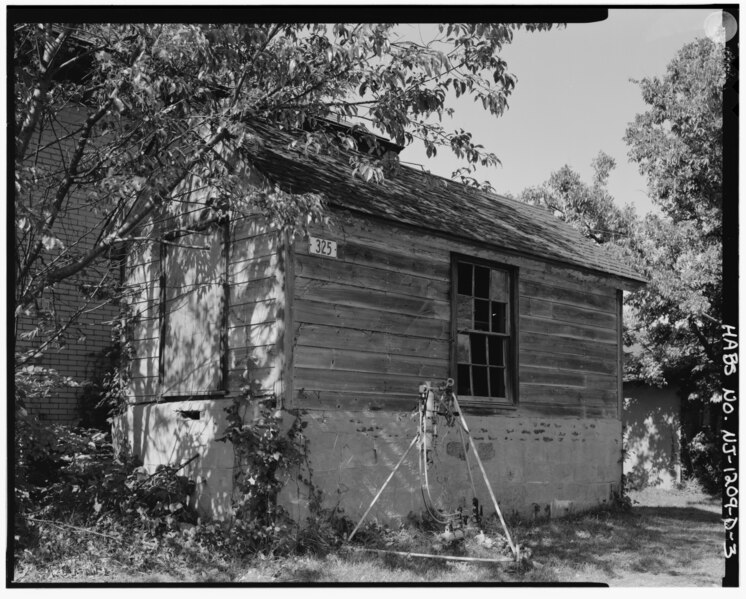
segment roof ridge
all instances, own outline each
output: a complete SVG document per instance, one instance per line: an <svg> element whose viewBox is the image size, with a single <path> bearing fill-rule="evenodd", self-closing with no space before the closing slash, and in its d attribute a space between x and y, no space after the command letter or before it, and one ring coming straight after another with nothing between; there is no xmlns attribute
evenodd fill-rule
<svg viewBox="0 0 746 599"><path fill-rule="evenodd" d="M313 191L324 194L332 205L414 226L419 226L543 259L548 259L637 282L645 282L643 277L603 246L583 236L579 230L558 218L548 210L491 192L479 189L406 164L400 164L399 174L388 177L380 184L354 177L349 165L341 156L330 152L306 155L301 148L291 148L283 141L291 141L294 136L290 132L277 130L271 135L272 125L266 124L255 128L266 137L264 147L254 153L254 161L260 169L297 192Z"/></svg>

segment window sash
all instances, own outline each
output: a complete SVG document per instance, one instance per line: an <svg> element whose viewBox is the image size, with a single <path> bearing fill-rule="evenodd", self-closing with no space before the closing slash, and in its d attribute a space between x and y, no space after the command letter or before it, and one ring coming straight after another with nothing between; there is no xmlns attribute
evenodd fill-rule
<svg viewBox="0 0 746 599"><path fill-rule="evenodd" d="M452 332L453 336L452 373L457 382L457 392L464 404L501 405L512 405L517 403L517 359L516 268L465 256L454 254L452 258Z"/></svg>

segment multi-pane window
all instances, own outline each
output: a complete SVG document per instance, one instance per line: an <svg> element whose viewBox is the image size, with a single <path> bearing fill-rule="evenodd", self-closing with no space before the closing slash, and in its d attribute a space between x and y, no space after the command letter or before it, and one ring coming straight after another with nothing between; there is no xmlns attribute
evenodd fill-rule
<svg viewBox="0 0 746 599"><path fill-rule="evenodd" d="M511 403L515 400L514 385L515 366L514 359L514 338L513 273L511 269L462 258L454 258L454 317L456 341L455 353L457 392L460 397Z"/></svg>

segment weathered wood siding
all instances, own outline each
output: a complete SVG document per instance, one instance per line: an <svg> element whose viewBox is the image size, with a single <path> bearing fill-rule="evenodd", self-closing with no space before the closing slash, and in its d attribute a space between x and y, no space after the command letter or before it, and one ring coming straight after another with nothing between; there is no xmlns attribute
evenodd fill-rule
<svg viewBox="0 0 746 599"><path fill-rule="evenodd" d="M281 384L283 379L284 355L282 350L285 308L284 301L284 256L286 249L281 241L281 236L269 226L263 218L255 216L235 221L231 226L231 242L228 279L230 290L228 317L228 388L232 396L236 394L248 383L256 394L282 393Z"/></svg>
<svg viewBox="0 0 746 599"><path fill-rule="evenodd" d="M425 380L440 380L452 375L450 360L451 315L450 300L450 268L452 252L518 267L519 299L519 400L517 414L617 417L618 388L617 315L616 282L580 270L457 241L433 234L335 211L331 226L313 234L338 242L337 259L310 255L306 239L295 243L293 310L295 398L299 406L349 409L411 409L416 402L418 385Z"/></svg>
<svg viewBox="0 0 746 599"><path fill-rule="evenodd" d="M155 401L159 396L160 319L159 315L160 293L160 248L157 242L148 242L134 247L127 253L124 274L124 284L128 292L126 296L133 319L132 332L132 358L129 364L129 386L128 391L129 401L133 403ZM152 234L152 226L148 226L141 232L144 237Z"/></svg>
<svg viewBox="0 0 746 599"><path fill-rule="evenodd" d="M227 263L224 247L194 253L195 258L202 256L204 263L179 290L179 297L195 305L188 318L200 318L199 306L210 323L210 340L197 345L211 350L215 355L199 357L199 361L212 364L211 373L222 361L221 351L227 351L225 381L221 380L220 386L227 396L239 395L243 386L251 385L253 392L259 394L280 393L283 376L284 360L281 344L284 340L284 254L286 250L279 235L269 227L262 218L257 216L238 219L230 224L230 242L227 249ZM131 290L130 304L135 315L133 334L134 357L130 365L130 400L139 403L161 400L164 390L159 374L162 329L160 311L162 270L159 243L147 243L129 253L125 270L125 282ZM187 364L194 361L186 342L164 344L169 364L163 364L170 387L180 390L179 395L188 395L192 390L190 386L180 387L175 375L183 371L184 385L195 378ZM166 341L193 335L189 323L183 318L165 329ZM214 237L215 243L221 243L219 234L201 236L202 240ZM227 274L227 291L217 287ZM214 289L213 295L205 296L204 289ZM225 344L217 342L220 335L225 335ZM171 363L184 357L178 368Z"/></svg>
<svg viewBox="0 0 746 599"><path fill-rule="evenodd" d="M223 352L227 288L225 284L226 260L228 251L225 227L215 226L204 232L197 232L181 237L162 247L161 252L165 277L165 323L161 326L162 342L162 393L164 398L169 398L215 394L225 389Z"/></svg>

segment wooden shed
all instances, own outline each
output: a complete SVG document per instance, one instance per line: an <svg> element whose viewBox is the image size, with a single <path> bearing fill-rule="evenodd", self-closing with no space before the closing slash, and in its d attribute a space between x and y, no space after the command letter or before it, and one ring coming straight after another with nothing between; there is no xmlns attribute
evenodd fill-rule
<svg viewBox="0 0 746 599"><path fill-rule="evenodd" d="M256 125L257 136L265 141L252 149L254 168L264 178L293 193L321 193L328 203L329 223L311 227L311 235L290 240L257 214L200 229L196 213L189 234L175 235L128 257L125 279L137 293L131 306L136 318L129 388L130 404L117 429L150 468L200 455L188 468L197 483L195 501L204 512L220 517L230 514L234 460L230 444L215 442L225 423L224 409L249 384L255 397L273 397L284 410L296 410L305 421L315 485L353 517L362 513L417 431L413 415L420 383L453 377L480 456L504 511L538 515L563 513L608 501L619 488L622 471L622 292L643 284L640 276L545 210L464 186L397 164L381 184L352 177L348 155L307 154L291 147L291 135ZM445 503L471 505L462 447L445 429L439 442L438 492ZM404 463L378 503L374 515L386 519L422 511L416 457ZM281 500L297 516L305 509L304 489L290 485Z"/></svg>

